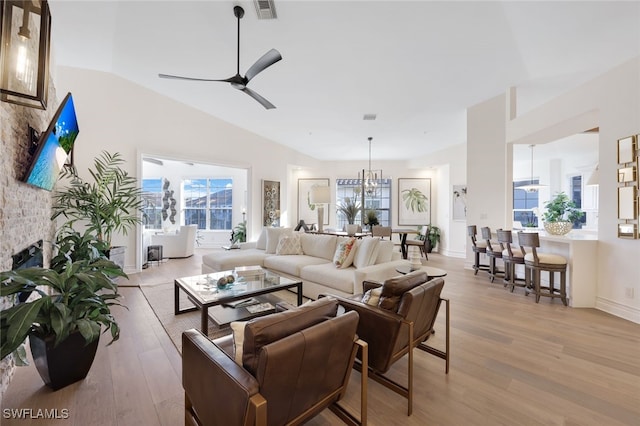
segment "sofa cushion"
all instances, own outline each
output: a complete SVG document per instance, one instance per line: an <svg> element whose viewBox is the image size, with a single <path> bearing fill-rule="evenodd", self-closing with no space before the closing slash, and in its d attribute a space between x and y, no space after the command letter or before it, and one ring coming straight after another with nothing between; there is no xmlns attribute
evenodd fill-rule
<svg viewBox="0 0 640 426"><path fill-rule="evenodd" d="M427 281L428 277L426 272L422 271L415 271L408 274L388 279L383 283L382 289L378 306L384 309L390 310L395 312L397 310L399 302L403 294L407 291Z"/></svg>
<svg viewBox="0 0 640 426"><path fill-rule="evenodd" d="M337 312L338 304L336 300L327 297L299 307L289 310L254 319L248 322L245 327L243 350L243 365L249 373L255 376L260 351L263 346L321 322L328 318L335 317Z"/></svg>
<svg viewBox="0 0 640 426"><path fill-rule="evenodd" d="M254 249L248 249L244 250L218 251L203 256L202 259L203 264L216 271L220 271L231 270L238 266L255 265L263 266L264 259L269 256L265 252L264 250Z"/></svg>
<svg viewBox="0 0 640 426"><path fill-rule="evenodd" d="M265 252L268 254L275 254L279 241L282 236L292 236L293 228L278 228L270 227L266 229L266 247Z"/></svg>
<svg viewBox="0 0 640 426"><path fill-rule="evenodd" d="M263 228L259 237L257 241L256 242L256 247L257 249L266 250L267 232L267 228Z"/></svg>
<svg viewBox="0 0 640 426"><path fill-rule="evenodd" d="M380 240L378 244L379 250L378 248L378 253L374 264L379 264L389 262L392 260L394 244L392 240Z"/></svg>
<svg viewBox="0 0 640 426"><path fill-rule="evenodd" d="M304 255L290 255L288 256L270 256L264 259L264 266L269 269L298 277L300 277L301 269L309 265L326 264L333 265L325 259Z"/></svg>
<svg viewBox="0 0 640 426"><path fill-rule="evenodd" d="M297 233L294 233L290 236L281 236L276 249L276 255L302 255L303 253L301 248L299 236Z"/></svg>
<svg viewBox="0 0 640 426"><path fill-rule="evenodd" d="M336 289L346 293L354 294L354 273L355 269L351 267L344 269L335 268L332 262L324 264L307 266L303 267L299 276L304 280L313 282L324 286L328 288L330 293L330 289Z"/></svg>
<svg viewBox="0 0 640 426"><path fill-rule="evenodd" d="M353 265L357 268L361 268L375 264L379 248L379 244L380 240L377 238L364 238L361 239L356 251L355 256L353 261Z"/></svg>
<svg viewBox="0 0 640 426"><path fill-rule="evenodd" d="M334 265L338 268L345 268L349 267L352 263L356 252L355 247L356 238L349 238L345 239L341 238L338 241L334 255L333 260Z"/></svg>
<svg viewBox="0 0 640 426"><path fill-rule="evenodd" d="M306 255L322 258L332 262L335 251L337 242L337 237L332 235L300 234L303 253Z"/></svg>

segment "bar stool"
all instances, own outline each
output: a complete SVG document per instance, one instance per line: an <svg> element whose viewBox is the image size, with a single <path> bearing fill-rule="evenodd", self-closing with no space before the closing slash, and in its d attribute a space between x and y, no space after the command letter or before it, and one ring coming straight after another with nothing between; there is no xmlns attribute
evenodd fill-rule
<svg viewBox="0 0 640 426"><path fill-rule="evenodd" d="M486 242L486 254L489 259L489 274L490 282L493 283L496 276L500 274L504 277L505 271L500 271L496 266L496 259L498 258L502 259L503 255L502 254L503 249L502 244L491 241L491 231L489 227L482 227L481 230L482 237Z"/></svg>
<svg viewBox="0 0 640 426"><path fill-rule="evenodd" d="M480 253L486 254L486 242L478 242L476 239L477 229L476 225L467 225L468 234L471 240L472 244L472 249L474 253L475 259L473 267L474 271L474 275L477 275L478 271L479 270L489 271L489 265L484 264L480 264Z"/></svg>
<svg viewBox="0 0 640 426"><path fill-rule="evenodd" d="M515 266L517 264L525 264L523 251L519 250L514 251L512 245L512 232L509 230L497 230L497 239L503 248L502 257L505 267L504 279L503 280L505 288L508 284L512 293L514 290L515 286L524 287L525 285L525 280L521 278L517 278Z"/></svg>
<svg viewBox="0 0 640 426"><path fill-rule="evenodd" d="M562 256L554 254L542 253L538 253L536 249L540 246L538 233L522 232L518 232L518 241L524 256L525 267L526 293L533 292L536 296L536 303L539 302L540 296L544 296L553 298L560 297L564 305L567 306L566 287L566 280L567 260ZM549 272L549 287L541 285L541 271ZM559 294L555 292L554 277L555 272L560 272L560 289ZM530 247L531 253L526 253L525 247Z"/></svg>

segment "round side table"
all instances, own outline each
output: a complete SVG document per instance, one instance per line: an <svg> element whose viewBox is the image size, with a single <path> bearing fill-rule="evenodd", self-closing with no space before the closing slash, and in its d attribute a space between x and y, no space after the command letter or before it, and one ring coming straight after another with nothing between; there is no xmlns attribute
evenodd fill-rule
<svg viewBox="0 0 640 426"><path fill-rule="evenodd" d="M428 266L421 266L418 270L426 272L428 276L428 279L431 279L439 277L443 277L447 275L446 271L442 269ZM397 272L404 275L414 271L409 265L404 265L396 268Z"/></svg>

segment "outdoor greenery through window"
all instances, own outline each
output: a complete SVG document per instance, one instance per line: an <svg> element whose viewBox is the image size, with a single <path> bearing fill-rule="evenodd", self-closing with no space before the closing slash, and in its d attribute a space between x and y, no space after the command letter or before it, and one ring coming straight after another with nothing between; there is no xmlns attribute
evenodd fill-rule
<svg viewBox="0 0 640 426"><path fill-rule="evenodd" d="M582 175L571 176L570 186L571 184L570 197L574 202L578 209L582 209ZM573 223L573 228L578 229L582 228L586 223L586 216L584 213L580 219Z"/></svg>
<svg viewBox="0 0 640 426"><path fill-rule="evenodd" d="M538 192L529 192L517 187L529 184L538 184L539 180L526 180L513 182L513 220L521 223L522 226L527 227L538 227L538 219L533 212L533 209L539 207L539 201Z"/></svg>
<svg viewBox="0 0 640 426"><path fill-rule="evenodd" d="M377 179L377 186L373 195L365 194L365 211L374 211L378 221L378 225L383 226L390 226L391 222L390 214L391 194L391 179ZM345 203L347 199L356 203L357 206L361 206L362 199L361 192L362 181L358 179L336 179L336 198L338 206ZM338 226L341 230L348 222L347 218L338 212L337 219ZM357 210L353 223L362 224L361 211Z"/></svg>
<svg viewBox="0 0 640 426"><path fill-rule="evenodd" d="M233 184L232 179L228 178L218 179L211 179L203 178L201 179L192 179L183 181L183 195L184 215L185 225L194 224L198 224L198 229L207 230L232 230L232 188Z"/></svg>
<svg viewBox="0 0 640 426"><path fill-rule="evenodd" d="M142 179L143 201L143 221L145 229L162 229L162 218L161 214L162 208L162 199L163 195L162 190L162 178L156 179Z"/></svg>

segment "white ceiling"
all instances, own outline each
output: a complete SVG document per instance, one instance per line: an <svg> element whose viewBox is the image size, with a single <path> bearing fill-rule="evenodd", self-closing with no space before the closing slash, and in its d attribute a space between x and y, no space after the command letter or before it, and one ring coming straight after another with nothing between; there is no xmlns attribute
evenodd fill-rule
<svg viewBox="0 0 640 426"><path fill-rule="evenodd" d="M577 1L564 2L298 1L275 0L278 19L259 21L252 1L84 1L50 0L53 21L52 38L57 64L110 72L321 160L360 160L368 157L367 136L373 136L372 159L405 159L420 156L466 141L466 111L468 107L505 92L510 85L518 87L518 113L522 113L640 54L640 1L611 2ZM159 72L205 78L228 78L236 72L236 21L232 8L238 3L247 11L241 22L240 73L244 74L254 61L273 47L281 52L283 59L252 80L248 86L277 106L271 111L225 83L167 80L156 77ZM363 114L377 113L377 121L363 121Z"/></svg>

